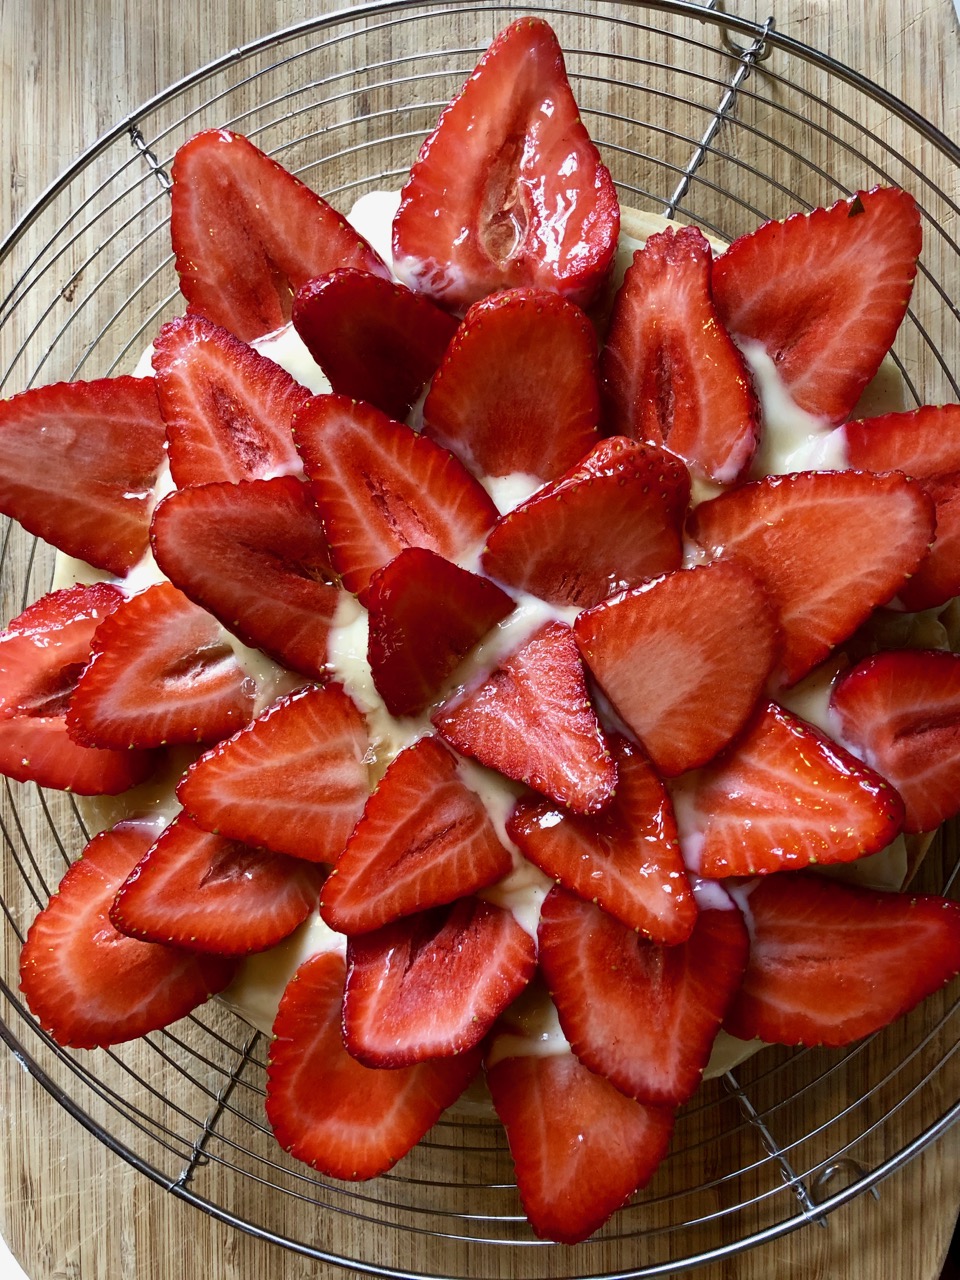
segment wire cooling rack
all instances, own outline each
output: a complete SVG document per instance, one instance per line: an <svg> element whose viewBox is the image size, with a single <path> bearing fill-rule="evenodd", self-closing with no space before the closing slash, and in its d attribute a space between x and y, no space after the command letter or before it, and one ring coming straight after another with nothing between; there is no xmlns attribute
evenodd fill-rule
<svg viewBox="0 0 960 1280"><path fill-rule="evenodd" d="M728 240L768 218L820 205L881 182L911 189L922 210L926 244L913 302L894 352L912 402L960 400L954 374L960 350L958 207L925 173L934 154L941 172L960 173L960 151L908 108L836 62L762 26L683 2L550 4L372 3L318 18L224 57L161 94L80 157L0 246L0 396L43 382L128 372L163 320L181 310L168 235L168 169L176 147L200 128L225 125L245 133L343 210L367 190L398 187L437 116L497 30L522 12L546 15L558 32L584 119L613 173L623 202L672 215ZM17 956L28 925L88 836L82 812L70 797L4 781L0 789L4 968L0 986L0 1034L24 1065L79 1122L162 1187L226 1221L318 1259L383 1276L419 1275L425 1255L435 1260L431 1275L480 1277L653 1276L728 1255L812 1222L877 1184L960 1116L960 1004L944 992L888 1031L843 1051L765 1052L701 1091L680 1117L673 1148L649 1190L576 1252L537 1241L522 1220L502 1130L484 1118L450 1115L388 1175L358 1187L324 1179L285 1157L266 1130L263 1114L265 1038L218 1004L142 1042L96 1053L63 1051L39 1031L17 994ZM51 550L11 525L0 543L0 583L4 621L51 587ZM921 888L956 896L957 835L951 826L921 869Z"/></svg>

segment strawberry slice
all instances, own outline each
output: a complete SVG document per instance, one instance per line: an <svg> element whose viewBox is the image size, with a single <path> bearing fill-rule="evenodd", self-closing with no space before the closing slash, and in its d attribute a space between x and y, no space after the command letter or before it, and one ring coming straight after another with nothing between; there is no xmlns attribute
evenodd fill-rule
<svg viewBox="0 0 960 1280"><path fill-rule="evenodd" d="M356 269L341 269L307 282L297 291L292 316L294 326L316 363L322 368L334 392L372 404L395 420L404 420L438 366L457 328L456 320L425 297L385 278Z"/></svg>
<svg viewBox="0 0 960 1280"><path fill-rule="evenodd" d="M782 222L771 221L734 242L712 267L713 297L722 322L737 341L759 342L771 357L792 399L805 410L837 422L848 416L891 345L908 306L921 248L920 214L912 195L894 188L877 188L808 214L794 214Z"/></svg>
<svg viewBox="0 0 960 1280"><path fill-rule="evenodd" d="M578 1244L602 1226L636 1191L647 1185L665 1155L673 1132L674 1114L671 1108L648 1106L625 1096L606 1080L585 1068L570 1051L547 1054L531 1053L500 1058L487 1067L486 1078L496 1111L505 1128L516 1171L517 1185L525 1212L536 1234L543 1238L567 1244ZM490 1057L498 1052L496 1039Z"/></svg>
<svg viewBox="0 0 960 1280"><path fill-rule="evenodd" d="M580 464L506 515L490 533L481 562L489 576L559 606L590 607L611 595L680 567L682 556L681 528L690 493L689 475L681 462L661 449L617 436L597 444Z"/></svg>
<svg viewBox="0 0 960 1280"><path fill-rule="evenodd" d="M935 897L916 897L856 887L804 872L763 878L749 893L750 959L740 992L727 1015L724 1027L733 1035L746 1039L759 1038L771 1043L840 1046L869 1035L901 1016L960 972L960 904Z"/></svg>
<svg viewBox="0 0 960 1280"><path fill-rule="evenodd" d="M322 521L311 499L310 487L292 476L199 486L169 494L156 508L151 533L155 557L163 572L189 597L220 620L224 627L250 646L259 648L281 663L309 677L321 679L327 670L327 636L342 594L337 587Z"/></svg>
<svg viewBox="0 0 960 1280"><path fill-rule="evenodd" d="M586 307L596 297L611 268L619 231L619 206L611 178L580 119L556 36L544 20L525 16L500 32L456 98L446 107L411 170L393 226L394 265L399 278L452 310L463 310L478 299L499 289L526 285L553 290Z"/></svg>
<svg viewBox="0 0 960 1280"><path fill-rule="evenodd" d="M691 515L689 533L713 556L733 557L747 564L766 585L779 611L784 644L777 681L790 686L825 658L831 649L850 635L874 609L892 598L921 561L934 535L933 505L917 484L896 473L880 476L847 470L766 477L699 505Z"/></svg>
<svg viewBox="0 0 960 1280"><path fill-rule="evenodd" d="M611 753L617 765L618 783L614 801L600 814L587 818L574 816L547 801L525 796L518 801L507 822L507 833L525 857L569 891L586 900L594 902L629 928L662 943L680 943L691 935L697 912L681 856L673 810L663 783L634 744L619 735L611 739Z"/></svg>
<svg viewBox="0 0 960 1280"><path fill-rule="evenodd" d="M343 1004L343 1035L348 1050L365 1065L396 1068L428 1059L454 1056L477 1046L499 1015L530 982L536 967L536 943L509 911L472 897L392 923L348 942L347 973Z"/></svg>
<svg viewBox="0 0 960 1280"><path fill-rule="evenodd" d="M30 929L20 959L20 984L29 1006L43 1028L61 1045L80 1048L107 1046L135 1039L178 1020L227 985L235 973L235 962L129 938L117 932L108 913L117 890L155 838L154 826L123 823L95 837L67 872L52 898Z"/></svg>
<svg viewBox="0 0 960 1280"><path fill-rule="evenodd" d="M905 832L934 831L940 824L960 812L960 655L938 650L896 650L869 657L841 676L833 688L830 707L838 723L838 736L900 792L906 809Z"/></svg>
<svg viewBox="0 0 960 1280"><path fill-rule="evenodd" d="M651 235L642 249L636 251L616 298L600 366L608 428L616 433L663 446L684 459L696 476L719 483L732 484L747 471L759 442L759 405L745 361L717 316L710 288L712 252L700 229L690 226Z"/></svg>
<svg viewBox="0 0 960 1280"><path fill-rule="evenodd" d="M747 961L750 942L741 914L718 886L709 886L698 896L699 914L689 940L672 947L647 941L597 907L556 887L543 902L538 933L540 964L555 1003L563 1031L578 1058L628 1096L652 1104L678 1105L691 1096L698 1086L723 1018L739 987Z"/></svg>
<svg viewBox="0 0 960 1280"><path fill-rule="evenodd" d="M156 340L153 361L160 404L166 427L171 474L178 488L220 481L240 481L301 470L291 431L293 414L312 394L279 366L219 326L199 316L185 316L165 323Z"/></svg>
<svg viewBox="0 0 960 1280"><path fill-rule="evenodd" d="M343 1047L340 1022L346 963L340 955L329 951L316 954L302 964L284 992L274 1025L267 1070L266 1114L277 1140L288 1153L330 1176L347 1180L369 1179L386 1171L414 1146L464 1090L480 1068L480 1049L448 1058L391 1070L370 1069L357 1061Z"/></svg>
<svg viewBox="0 0 960 1280"><path fill-rule="evenodd" d="M600 604L578 616L573 632L584 659L623 720L640 739L658 772L669 777L708 762L739 731L752 711L777 657L778 629L773 609L761 584L747 568L736 562L720 562L670 574Z"/></svg>
<svg viewBox="0 0 960 1280"><path fill-rule="evenodd" d="M315 862L334 863L363 811L369 788L365 754L369 742L362 714L339 685L309 686L275 702L259 718L193 762L177 789L177 796L187 813L201 826L231 839Z"/></svg>
<svg viewBox="0 0 960 1280"><path fill-rule="evenodd" d="M597 368L597 337L589 320L578 307L553 293L521 288L478 301L469 309L435 376L423 406L424 432L456 454L475 475L496 477L521 472L549 481L570 468L597 442L600 411Z"/></svg>
<svg viewBox="0 0 960 1280"><path fill-rule="evenodd" d="M431 718L439 733L461 753L539 791L578 814L590 814L606 807L613 795L618 774L588 695L584 673L570 627L560 622L547 623L480 683L444 703Z"/></svg>
<svg viewBox="0 0 960 1280"><path fill-rule="evenodd" d="M409 546L425 547L452 561L477 547L498 517L497 510L483 488L449 452L405 425L392 421L374 407L337 396L319 396L310 401L295 419L294 435L327 530L333 560L347 589L357 594L367 587L372 574Z"/></svg>
<svg viewBox="0 0 960 1280"><path fill-rule="evenodd" d="M883 778L808 724L771 702L761 706L737 741L712 765L678 784L685 794L685 804L678 803L684 849L705 877L713 879L799 869L811 864L827 865L852 861L889 845L903 828L904 812L902 800Z"/></svg>
<svg viewBox="0 0 960 1280"><path fill-rule="evenodd" d="M369 932L398 918L453 901L501 880L512 869L512 857L499 841L479 796L461 781L453 754L432 735L403 750L388 767L322 891L321 916L332 928L350 935Z"/></svg>
<svg viewBox="0 0 960 1280"><path fill-rule="evenodd" d="M387 268L366 241L322 198L242 136L223 128L198 132L177 151L172 170L171 232L181 290L192 313L202 314L246 342L274 330L290 319L294 293L308 280L340 267L355 267L387 277Z"/></svg>
<svg viewBox="0 0 960 1280"><path fill-rule="evenodd" d="M114 748L151 747L219 740L251 719L255 692L217 622L169 583L161 582L121 603L98 627L92 639L92 659L79 679L67 712L67 727L76 741L88 745Z"/></svg>
<svg viewBox="0 0 960 1280"><path fill-rule="evenodd" d="M484 635L514 609L514 601L494 583L460 568L431 551L411 546L373 575L363 597L369 614L368 655L374 682L392 716L407 716L420 714L435 700L453 671Z"/></svg>
<svg viewBox="0 0 960 1280"><path fill-rule="evenodd" d="M23 527L66 553L121 577L147 552L152 492L163 457L164 430L153 379L120 377L89 382L64 383L34 388L0 403L0 512L18 521Z"/></svg>

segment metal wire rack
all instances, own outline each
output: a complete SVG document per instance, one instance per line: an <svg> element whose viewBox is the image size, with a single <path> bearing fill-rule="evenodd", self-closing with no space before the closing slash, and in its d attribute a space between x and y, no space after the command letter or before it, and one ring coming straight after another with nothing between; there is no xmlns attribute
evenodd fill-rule
<svg viewBox="0 0 960 1280"><path fill-rule="evenodd" d="M904 185L916 195L924 218L925 248L914 300L894 352L910 397L917 403L960 399L954 372L960 347L958 208L950 193L925 176L932 153L960 174L960 150L899 102L829 58L761 26L683 1L510 3L370 3L316 18L225 57L173 86L109 132L63 175L0 246L0 395L54 380L127 372L163 320L181 310L168 234L168 170L175 148L200 128L224 125L240 130L344 210L365 191L399 186L425 134L496 31L521 12L544 14L558 31L584 120L613 172L623 202L676 216L727 240L765 219L824 204L877 182ZM28 925L88 836L83 815L71 797L5 781L1 786L3 964L0 1036L44 1087L102 1141L166 1189L228 1222L315 1258L381 1276L415 1276L428 1239L442 1276L649 1277L722 1257L828 1216L839 1205L876 1185L960 1117L960 1002L937 996L897 1026L845 1051L766 1052L700 1092L680 1118L673 1150L648 1191L577 1252L537 1241L523 1222L499 1125L453 1113L390 1174L360 1187L326 1180L289 1160L272 1141L262 1113L265 1039L218 1004L139 1043L89 1054L63 1051L39 1031L17 994L17 952ZM0 541L0 583L4 620L51 587L51 549L9 524ZM951 828L922 867L923 888L956 895L957 835Z"/></svg>

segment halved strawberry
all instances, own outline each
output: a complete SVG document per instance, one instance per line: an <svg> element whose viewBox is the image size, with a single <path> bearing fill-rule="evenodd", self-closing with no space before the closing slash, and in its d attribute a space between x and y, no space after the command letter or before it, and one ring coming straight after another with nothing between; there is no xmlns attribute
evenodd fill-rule
<svg viewBox="0 0 960 1280"><path fill-rule="evenodd" d="M682 860L672 807L663 783L634 744L619 735L611 739L611 753L617 765L618 783L613 801L601 814L579 818L542 799L521 797L508 818L507 833L525 856L576 896L594 902L630 928L665 944L685 941L694 927L697 911Z"/></svg>
<svg viewBox="0 0 960 1280"><path fill-rule="evenodd" d="M612 432L663 446L683 459L696 476L720 483L732 484L747 471L759 441L759 405L745 361L717 316L710 289L712 253L709 244L697 227L690 226L651 235L643 247L635 252L616 299L600 364L607 425Z"/></svg>
<svg viewBox="0 0 960 1280"><path fill-rule="evenodd" d="M538 933L540 962L565 1034L574 1052L587 1067L605 1077L625 1094L648 1103L678 1105L690 1097L699 1084L720 1025L743 977L750 943L741 914L718 886L708 886L710 892L698 899L699 915L688 941L669 947L645 940L594 905L555 887L542 906Z"/></svg>
<svg viewBox="0 0 960 1280"><path fill-rule="evenodd" d="M713 264L712 283L714 300L723 323L739 342L756 341L766 349L793 399L808 412L841 422L851 411L892 344L909 302L921 247L920 213L912 196L895 188L877 188L808 214L793 214L782 222L771 221L734 242Z"/></svg>
<svg viewBox="0 0 960 1280"><path fill-rule="evenodd" d="M525 16L500 32L458 95L445 109L411 170L393 228L395 270L402 280L453 310L460 310L497 289L526 285L555 290L586 307L604 284L614 256L619 229L619 208L613 182L580 118L556 36L544 20Z"/></svg>
<svg viewBox="0 0 960 1280"><path fill-rule="evenodd" d="M374 572L409 546L425 547L453 561L477 547L499 516L487 493L454 456L404 424L394 422L373 407L338 396L317 396L295 417L294 436L329 536L332 558L348 590L362 593Z"/></svg>
<svg viewBox="0 0 960 1280"><path fill-rule="evenodd" d="M783 652L777 678L783 684L792 685L828 655L830 649L848 637L877 606L891 600L920 562L934 536L933 506L918 484L896 473L880 476L855 471L813 472L767 477L700 504L691 514L689 532L713 556L732 557L747 564L767 587L777 607L782 630Z"/></svg>
<svg viewBox="0 0 960 1280"><path fill-rule="evenodd" d="M491 530L482 559L484 571L494 578L554 604L587 608L618 592L680 567L682 556L681 527L690 492L689 475L680 460L654 446L616 437L599 442L576 467L510 512Z"/></svg>
<svg viewBox="0 0 960 1280"><path fill-rule="evenodd" d="M397 283L358 269L341 269L307 282L299 290L293 303L292 322L314 360L322 368L334 392L372 404L395 420L403 420L436 370L457 327L456 320L425 297Z"/></svg>
<svg viewBox="0 0 960 1280"><path fill-rule="evenodd" d="M386 276L389 272L373 249L330 205L245 138L224 128L199 132L178 149L172 168L171 234L181 289L191 312L204 315L246 341L276 329L290 319L293 296L305 281L340 267L356 267Z"/></svg>
<svg viewBox="0 0 960 1280"><path fill-rule="evenodd" d="M478 685L452 697L431 718L440 735L463 754L539 791L578 814L599 812L613 798L617 770L587 692L585 676L570 627L558 621L546 624Z"/></svg>
<svg viewBox="0 0 960 1280"><path fill-rule="evenodd" d="M571 467L597 442L600 411L597 368L597 337L589 320L577 306L554 294L534 289L515 289L478 301L469 309L432 382L423 407L423 431L458 456L475 475L500 477L519 471L550 481Z"/></svg>
<svg viewBox="0 0 960 1280"><path fill-rule="evenodd" d="M64 383L31 389L0 403L0 511L64 552L122 577L147 551L152 492L163 457L163 425L153 379L120 377L89 382Z"/></svg>
<svg viewBox="0 0 960 1280"><path fill-rule="evenodd" d="M108 915L116 891L155 838L155 827L125 822L95 837L67 872L53 897L31 926L20 959L20 985L29 1006L43 1028L61 1045L86 1049L130 1041L179 1019L227 985L235 973L235 961L129 938L117 932Z"/></svg>
<svg viewBox="0 0 960 1280"><path fill-rule="evenodd" d="M480 1067L480 1049L448 1058L391 1070L366 1068L345 1050L341 1036L341 1008L346 964L339 954L327 951L314 955L300 966L284 992L274 1025L267 1070L266 1113L279 1145L299 1159L330 1176L347 1180L369 1179L386 1171L411 1149L468 1085Z"/></svg>
<svg viewBox="0 0 960 1280"><path fill-rule="evenodd" d="M763 586L747 567L726 561L675 572L608 600L579 615L574 626L575 639L588 666L626 724L636 733L660 774L671 777L707 762L740 730L750 714L774 664L778 649L778 629L774 612Z"/></svg>
<svg viewBox="0 0 960 1280"><path fill-rule="evenodd" d="M479 796L461 781L453 754L434 736L421 739L396 757L369 798L364 812L322 892L321 915L331 927L349 935L368 932L397 918L450 902L497 882L511 870L513 859L498 839Z"/></svg>
<svg viewBox="0 0 960 1280"><path fill-rule="evenodd" d="M67 725L76 742L113 748L148 747L219 740L251 719L255 692L216 621L168 582L160 582L123 602L99 625L92 639L92 659L81 675L67 711Z"/></svg>
<svg viewBox="0 0 960 1280"><path fill-rule="evenodd" d="M154 554L163 572L190 598L214 615L230 632L294 670L313 678L322 678L327 668L327 637L340 597L322 521L311 499L310 487L290 475L271 479L203 485L169 494L155 509L151 532Z"/></svg>
<svg viewBox="0 0 960 1280"><path fill-rule="evenodd" d="M852 886L806 873L765 877L749 891L750 959L740 992L727 1015L724 1026L734 1035L746 1039L757 1037L771 1043L841 1046L872 1033L901 1016L960 972L960 905L937 897L915 897Z"/></svg>

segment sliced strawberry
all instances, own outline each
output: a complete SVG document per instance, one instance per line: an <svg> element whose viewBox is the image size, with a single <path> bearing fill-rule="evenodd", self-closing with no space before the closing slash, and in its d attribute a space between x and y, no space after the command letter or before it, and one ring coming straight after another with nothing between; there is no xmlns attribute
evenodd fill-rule
<svg viewBox="0 0 960 1280"><path fill-rule="evenodd" d="M130 1041L179 1019L227 985L235 973L235 962L220 957L202 956L177 948L132 939L117 932L108 914L117 890L155 838L155 827L124 823L95 837L67 872L55 894L30 929L20 959L21 990L43 1029L62 1045L84 1049Z"/></svg>
<svg viewBox="0 0 960 1280"><path fill-rule="evenodd" d="M516 1171L518 1191L531 1226L540 1237L568 1244L580 1243L600 1227L637 1191L647 1184L667 1152L675 1121L672 1108L648 1106L622 1095L611 1083L587 1069L569 1051L549 1054L531 1053L501 1058L487 1068L486 1078L497 1113L505 1128Z"/></svg>
<svg viewBox="0 0 960 1280"><path fill-rule="evenodd" d="M562 622L544 624L524 645L499 665L486 679L443 704L431 719L440 734L461 753L539 791L579 814L598 812L613 798L617 771L586 689L585 675L570 628Z"/></svg>
<svg viewBox="0 0 960 1280"><path fill-rule="evenodd" d="M341 1039L341 1006L346 962L335 952L319 952L300 966L281 998L269 1052L266 1100L267 1118L280 1145L292 1155L331 1176L349 1181L374 1177L386 1171L419 1141L445 1110L458 1098L479 1069L480 1049L449 1058L391 1070L366 1068L346 1052Z"/></svg>
<svg viewBox="0 0 960 1280"><path fill-rule="evenodd" d="M348 942L347 973L343 1004L343 1035L348 1050L366 1066L398 1067L433 1058L449 1057L473 1048L481 1041L498 1016L530 982L536 967L536 943L507 910L473 897L401 920Z"/></svg>
<svg viewBox="0 0 960 1280"><path fill-rule="evenodd" d="M192 764L176 790L185 811L201 826L229 838L315 862L333 863L341 852L363 809L369 790L366 754L369 739L362 714L339 685L310 686L278 700L253 722Z"/></svg>
<svg viewBox="0 0 960 1280"><path fill-rule="evenodd" d="M597 337L589 320L577 306L552 293L519 288L476 302L468 311L435 376L423 406L424 432L453 452L478 476L502 476L519 471L549 481L570 468L597 442L600 411L597 368Z"/></svg>
<svg viewBox="0 0 960 1280"><path fill-rule="evenodd" d="M89 382L65 383L35 388L0 403L0 511L64 552L118 576L123 576L147 551L152 492L163 457L163 425L153 379L120 377Z"/></svg>
<svg viewBox="0 0 960 1280"><path fill-rule="evenodd" d="M906 809L905 832L934 831L941 823L960 812L960 656L944 651L912 649L884 652L868 658L840 677L831 694L831 711L838 719L838 737L900 791Z"/></svg>
<svg viewBox="0 0 960 1280"><path fill-rule="evenodd" d="M790 395L804 410L840 422L851 412L867 382L874 376L907 310L921 248L920 214L912 196L895 188L876 188L809 214L794 214L782 222L771 221L733 243L714 263L712 277L714 300L723 323L738 341L758 341L772 358Z"/></svg>
<svg viewBox="0 0 960 1280"><path fill-rule="evenodd" d="M747 568L731 561L675 572L602 603L578 616L574 627L576 641L588 666L626 724L638 735L659 773L671 777L707 762L740 730L751 712L773 666L778 650L778 629L773 609L761 584Z"/></svg>
<svg viewBox="0 0 960 1280"><path fill-rule="evenodd" d="M297 416L293 432L330 539L332 557L347 589L356 593L365 590L372 573L409 546L425 547L452 561L479 545L499 515L484 489L449 452L402 424L393 422L375 408L339 396L317 396Z"/></svg>
<svg viewBox="0 0 960 1280"><path fill-rule="evenodd" d="M246 341L276 329L290 319L294 294L307 280L340 267L356 267L386 276L389 272L373 249L330 205L245 138L226 129L211 129L196 134L177 151L172 170L171 232L181 290L192 313L202 314Z"/></svg>
<svg viewBox="0 0 960 1280"><path fill-rule="evenodd" d="M248 645L259 648L283 664L309 677L321 678L327 669L327 637L340 597L321 518L313 504L309 487L290 475L270 479L199 486L170 494L155 509L151 533L154 553L162 570L185 594L220 620L224 627Z"/></svg>
<svg viewBox="0 0 960 1280"><path fill-rule="evenodd" d="M291 320L314 360L322 368L334 392L372 404L395 420L403 420L436 370L457 327L456 320L425 297L394 282L362 270L341 269L307 282L297 291Z"/></svg>
<svg viewBox="0 0 960 1280"><path fill-rule="evenodd" d="M525 17L513 23L498 35L456 98L446 108L412 168L393 227L394 260L399 278L455 311L496 290L525 285L554 290L587 307L605 282L615 251L619 229L619 208L612 180L582 122L566 74L562 52L553 31L543 19Z"/></svg>
<svg viewBox="0 0 960 1280"><path fill-rule="evenodd" d="M919 485L895 473L883 476L846 470L842 472L810 472L764 478L699 505L691 515L690 533L713 556L733 557L746 563L765 583L778 609L783 639L783 653L777 677L783 684L793 684L825 658L833 647L848 637L876 607L891 599L920 562L933 538L933 507Z"/></svg>
<svg viewBox="0 0 960 1280"><path fill-rule="evenodd" d="M680 567L682 556L681 528L690 493L689 475L681 462L661 449L619 437L600 442L578 465L554 483L545 486L502 519L489 535L482 560L485 572L508 585L529 592L553 604L589 607L616 593Z"/></svg>
<svg viewBox="0 0 960 1280"><path fill-rule="evenodd" d="M750 959L740 992L727 1015L724 1026L735 1036L774 1043L841 1046L874 1032L905 1013L960 972L960 905L937 897L915 897L852 886L806 873L765 877L749 892Z"/></svg>
<svg viewBox="0 0 960 1280"><path fill-rule="evenodd" d="M813 727L771 702L760 706L744 732L716 762L680 783L687 803L677 807L688 816L680 824L686 854L697 862L700 874L712 879L793 870L812 864L827 865L852 861L889 845L903 828L903 801L884 779Z"/></svg>
<svg viewBox="0 0 960 1280"><path fill-rule="evenodd" d="M497 882L512 869L512 857L499 841L479 796L461 781L453 754L431 735L402 751L387 769L323 889L321 915L331 927L349 935L368 932L398 918L450 902Z"/></svg>
<svg viewBox="0 0 960 1280"><path fill-rule="evenodd" d="M747 471L759 442L759 405L745 361L717 316L710 289L712 253L709 244L697 227L690 226L651 235L642 249L636 251L616 298L600 366L608 428L613 432L662 446L683 458L696 476L720 483L733 483Z"/></svg>
<svg viewBox="0 0 960 1280"><path fill-rule="evenodd" d="M683 942L693 929L697 912L681 856L672 806L663 784L637 747L619 735L611 740L611 752L617 765L618 783L614 799L604 812L588 818L576 817L545 801L521 797L508 819L507 832L524 856L574 894L601 907L630 928L665 944Z"/></svg>
<svg viewBox="0 0 960 1280"><path fill-rule="evenodd" d="M178 488L226 480L234 482L301 470L291 431L293 414L312 394L276 364L213 322L196 315L176 318L163 326L156 340L153 360L160 404L166 427L171 474Z"/></svg>
<svg viewBox="0 0 960 1280"><path fill-rule="evenodd" d="M539 929L540 964L557 1008L561 1026L574 1052L586 1066L607 1078L626 1095L648 1103L678 1105L690 1097L699 1084L718 1030L739 985L747 962L749 939L741 914L717 885L701 898L696 925L687 941L672 947L647 941L594 905L555 887L542 906Z"/></svg>
<svg viewBox="0 0 960 1280"><path fill-rule="evenodd" d="M369 614L368 656L375 685L392 715L418 715L436 699L450 675L483 636L514 609L514 601L492 582L459 568L430 550L412 547L405 550L373 575L363 597Z"/></svg>
<svg viewBox="0 0 960 1280"><path fill-rule="evenodd" d="M255 692L217 622L169 583L162 581L123 602L98 627L92 641L92 660L80 676L67 713L67 726L77 742L111 748L148 747L219 740L251 719Z"/></svg>

